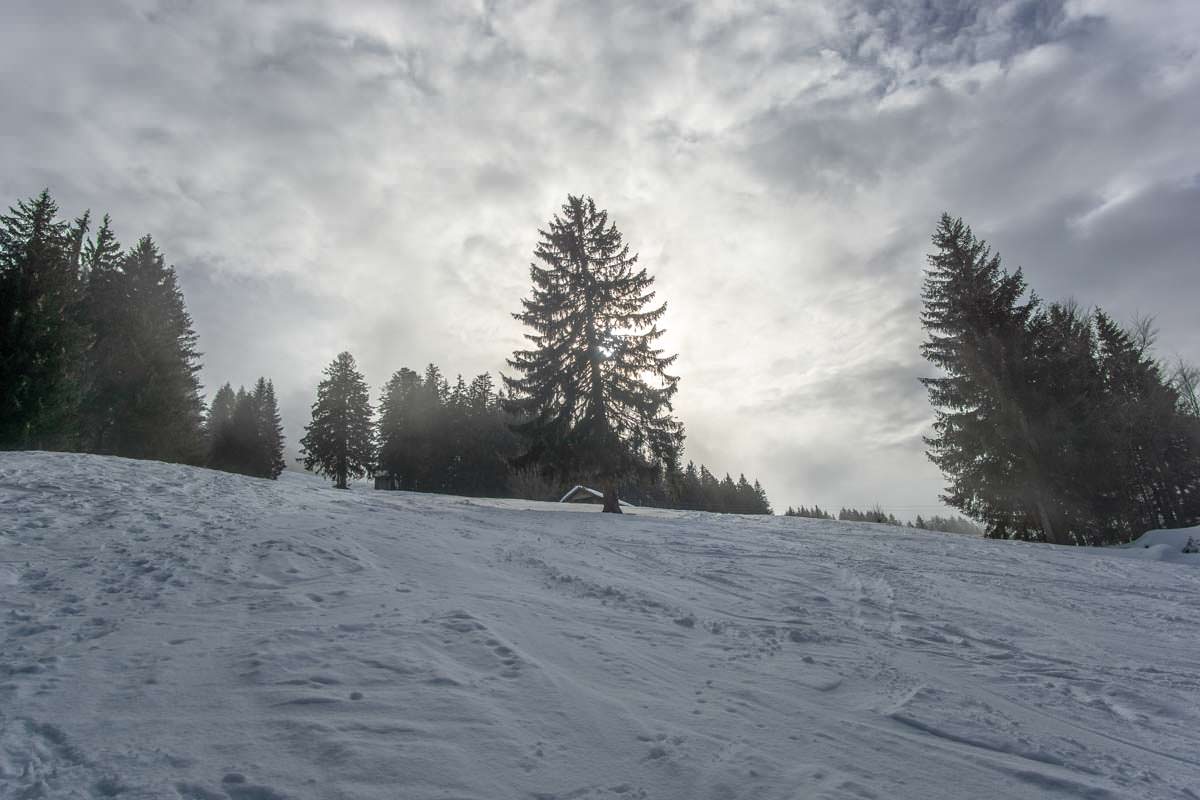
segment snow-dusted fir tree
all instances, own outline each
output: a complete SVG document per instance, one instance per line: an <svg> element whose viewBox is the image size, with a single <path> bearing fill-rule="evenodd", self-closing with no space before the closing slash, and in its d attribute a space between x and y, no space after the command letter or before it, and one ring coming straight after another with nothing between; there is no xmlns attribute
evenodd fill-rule
<svg viewBox="0 0 1200 800"><path fill-rule="evenodd" d="M337 488L347 489L348 477L361 477L372 472L375 452L372 416L367 385L361 373L357 371L355 360L349 352L341 352L325 370L325 378L318 386L318 397L312 408L312 419L300 444L305 468L333 478Z"/></svg>
<svg viewBox="0 0 1200 800"><path fill-rule="evenodd" d="M510 391L505 408L521 420L514 428L529 444L529 460L557 476L598 480L605 486L604 511L619 512L616 489L618 480L641 471L652 471L677 462L684 436L682 425L669 413L678 378L667 373L675 358L654 345L663 333L657 326L665 311L665 304L654 304L653 280L622 241L622 235L590 198L569 196L561 212L551 220L535 250L536 263L531 264L532 293L515 317L533 329L526 336L532 347L516 351L507 363L521 374L504 379Z"/></svg>

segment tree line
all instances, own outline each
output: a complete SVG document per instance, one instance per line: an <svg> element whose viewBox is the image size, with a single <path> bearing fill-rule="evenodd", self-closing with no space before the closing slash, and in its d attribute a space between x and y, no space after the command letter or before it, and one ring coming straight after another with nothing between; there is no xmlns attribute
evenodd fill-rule
<svg viewBox="0 0 1200 800"><path fill-rule="evenodd" d="M735 481L728 472L720 479L704 464L698 465L690 461L682 470L676 465L667 465L647 478L626 479L617 485L619 496L642 506L738 514L772 514L773 512L765 491L757 479L751 483L743 473Z"/></svg>
<svg viewBox="0 0 1200 800"><path fill-rule="evenodd" d="M893 514L885 512L877 506L865 512L854 508L842 508L836 516L815 504L811 509L802 505L798 508L788 507L783 516L818 519L878 523L915 529L964 534L977 536L984 533L984 529L965 517L960 516L948 517L933 515L927 518L917 514L915 520L901 523Z"/></svg>
<svg viewBox="0 0 1200 800"><path fill-rule="evenodd" d="M235 393L229 383L223 384L214 395L207 421L208 445L207 465L215 469L274 479L285 470L283 429L272 381L260 376L250 392L241 387Z"/></svg>
<svg viewBox="0 0 1200 800"><path fill-rule="evenodd" d="M680 463L685 433L671 406L680 380L670 371L677 357L659 347L666 304L657 299L652 279L605 213L589 198L571 196L540 234L530 269L531 291L514 317L526 327L528 346L513 353L498 388L486 374L450 385L433 364L421 375L402 368L386 384L375 424L365 383L347 352L327 368L302 445L305 466L334 476L337 483L378 470L401 487L472 494L511 494L584 483L602 487L605 511L619 511L618 495L646 504L749 513L771 512L761 484ZM983 524L990 536L1088 545L1125 541L1153 527L1179 527L1200 522L1200 373L1182 363L1169 368L1155 357L1150 324L1123 327L1102 311L1042 299L959 219L944 215L937 226L922 292L923 354L940 373L923 380L936 414L927 452L948 479L943 501ZM64 221L47 190L0 215L0 448L73 450L199 464L274 478L282 469L283 437L272 384L261 378L251 391L221 387L206 418L199 382L200 353L174 270L149 235L123 250L106 215L93 233L90 214Z"/></svg>
<svg viewBox="0 0 1200 800"><path fill-rule="evenodd" d="M339 356L326 372L302 445L305 467L334 475L336 483L378 471L399 488L473 495L509 496L529 491L534 482L560 489L577 482L604 481L638 503L744 513L770 513L764 490L756 481L716 479L706 467L678 467L684 427L668 413L677 380L664 372L674 360L652 346L661 332L652 326L665 308L644 309L653 296L651 279L621 243L620 235L590 200L569 197L566 219L553 222L538 250L549 271L534 271L535 294L518 317L537 330L540 314L550 314L542 330L553 351L518 351L510 362L525 378L504 378L499 387L487 373L451 384L433 363L420 375L406 368L395 373L384 387L376 424L365 384L348 352ZM262 376L250 390L221 385L206 413L199 377L201 353L175 272L149 234L124 250L107 215L93 231L90 213L65 221L47 190L0 215L0 448L72 450L199 465L273 479L284 470L284 438L273 383ZM664 384L648 386L644 377L658 374ZM566 336L567 327L585 336Z"/></svg>
<svg viewBox="0 0 1200 800"><path fill-rule="evenodd" d="M341 353L327 368L312 411L313 419L302 442L305 467L333 477L335 485L343 488L351 479L374 475L377 482L389 488L474 496L520 497L537 500L556 500L576 482L586 482L588 475L545 475L522 460L522 442L516 431L521 419L512 413L503 386L497 386L491 375L483 372L468 383L460 374L451 385L437 365L430 363L421 374L406 367L395 372L383 387L377 411L371 406L367 382L350 353ZM728 474L720 481L705 467L689 463L685 469L665 469L649 474L625 476L618 486L620 496L635 505L750 514L771 513L765 491L757 481L752 484L742 475L736 483Z"/></svg>
<svg viewBox="0 0 1200 800"><path fill-rule="evenodd" d="M250 393L222 386L207 417L198 376L201 366L196 337L176 275L151 236L142 236L133 247L122 249L107 214L93 233L89 211L69 222L60 218L57 205L47 191L19 203L0 218L0 449L68 450L207 466L275 478L283 468L283 436L272 383L262 378Z"/></svg>
<svg viewBox="0 0 1200 800"><path fill-rule="evenodd" d="M657 301L653 282L606 213L591 198L571 196L541 232L530 268L531 291L514 317L526 326L529 347L515 351L507 362L514 375L501 375L503 388L494 390L489 376L479 376L468 386L460 378L452 389L433 364L421 375L406 368L395 373L383 389L378 426L374 426L367 385L350 352L341 353L325 371L301 446L305 468L331 476L338 487L377 470L383 482L402 488L474 493L503 491L548 497L552 487L597 483L604 489L604 511L620 513L619 496L648 505L672 505L749 513L771 513L763 488L744 479L717 481L705 467L680 467L685 428L671 413L679 378L669 372L677 357L658 347L666 304Z"/></svg>
<svg viewBox="0 0 1200 800"><path fill-rule="evenodd" d="M941 374L923 379L935 412L933 435L927 438L928 454L949 482L942 500L984 524L990 537L1049 541L1062 544L1099 544L1126 541L1151 528L1192 526L1200 521L1200 408L1196 396L1196 371L1182 365L1170 369L1153 355L1154 334L1148 322L1125 328L1101 310L1084 310L1070 302L1046 302L1029 290L1021 270L1007 272L1000 259L963 221L946 214L936 228L924 282L922 323L927 335L921 351Z"/></svg>
<svg viewBox="0 0 1200 800"><path fill-rule="evenodd" d="M35 198L20 202L0 219L0 448L73 450L196 464L204 461L203 403L197 374L200 368L195 336L174 271L148 234L123 251L107 215L92 235L89 212L70 222L63 220L47 190Z"/></svg>
<svg viewBox="0 0 1200 800"><path fill-rule="evenodd" d="M444 492L472 496L504 496L511 493L509 461L517 455L518 442L510 427L512 420L503 407L504 397L489 373L478 374L468 385L460 374L452 386L437 365L430 363L422 375L404 367L393 374L384 387L379 407L377 468L396 489Z"/></svg>

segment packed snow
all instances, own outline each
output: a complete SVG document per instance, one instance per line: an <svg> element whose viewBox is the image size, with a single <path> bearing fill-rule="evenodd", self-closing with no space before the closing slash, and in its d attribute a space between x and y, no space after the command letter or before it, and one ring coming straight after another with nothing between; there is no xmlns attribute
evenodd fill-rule
<svg viewBox="0 0 1200 800"><path fill-rule="evenodd" d="M881 798L1198 798L1200 794L1200 572L1186 553L1163 560L1126 557L1130 551L1071 549L830 521L632 509L610 516L588 507L331 488L314 477L291 473L276 482L178 466L82 455L0 453L0 797L222 800L452 798L555 800Z"/></svg>

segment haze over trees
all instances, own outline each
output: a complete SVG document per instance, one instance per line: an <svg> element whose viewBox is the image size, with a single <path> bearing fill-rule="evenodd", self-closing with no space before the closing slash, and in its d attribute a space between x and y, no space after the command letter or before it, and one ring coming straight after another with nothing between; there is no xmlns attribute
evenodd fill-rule
<svg viewBox="0 0 1200 800"><path fill-rule="evenodd" d="M698 510L720 513L755 514L769 514L773 513L764 489L758 481L749 482L743 473L735 482L727 472L723 479L719 479L703 464L698 467L690 461L682 471L673 466L668 466L663 473L660 503L657 492L653 492L647 497L643 496L639 504ZM623 494L638 497L638 488L634 486L627 489L621 489Z"/></svg>
<svg viewBox="0 0 1200 800"><path fill-rule="evenodd" d="M460 375L452 387L435 364L428 364L423 376L408 368L397 370L384 387L379 407L378 438L379 446L377 470L381 478L397 489L444 492L474 496L505 496L509 490L509 459L517 454L516 436L510 429L511 418L503 409L502 398L488 372L478 375L468 385Z"/></svg>
<svg viewBox="0 0 1200 800"><path fill-rule="evenodd" d="M671 402L679 379L667 372L676 357L655 346L663 331L656 326L665 312L666 303L656 304L652 278L636 261L615 225L591 198L568 196L561 215L555 215L541 234L530 269L533 290L514 317L533 330L525 335L532 346L515 352L507 362L519 375L503 378L510 392L503 407L521 420L513 427L526 443L525 461L548 475L568 476L601 481L605 494L604 510L618 513L617 484L629 476L652 476L678 464L684 436L683 427L671 414Z"/></svg>
<svg viewBox="0 0 1200 800"><path fill-rule="evenodd" d="M274 479L285 470L283 431L272 382L261 376L249 393L241 386L235 393L229 383L224 384L214 395L208 419L209 447L207 465L215 469Z"/></svg>
<svg viewBox="0 0 1200 800"><path fill-rule="evenodd" d="M325 377L317 387L317 398L312 407L312 419L300 444L305 469L333 478L336 488L347 489L349 478L361 478L373 472L375 461L375 436L367 385L350 352L341 352L324 371Z"/></svg>
<svg viewBox="0 0 1200 800"><path fill-rule="evenodd" d="M924 356L943 374L923 380L935 410L934 435L926 439L930 459L940 467L949 483L943 501L985 524L990 537L1046 540L1061 545L1126 541L1151 528L1184 526L1200 521L1200 418L1187 394L1187 373L1170 376L1150 352L1154 337L1148 324L1130 331L1101 311L1084 311L1071 303L1046 303L1028 291L1021 269L1009 274L985 242L977 240L962 220L943 215L935 232L923 293Z"/></svg>
<svg viewBox="0 0 1200 800"><path fill-rule="evenodd" d="M196 463L203 458L203 404L197 375L201 367L194 333L173 268L167 266L151 236L143 236L119 263L116 270L107 269L101 257L88 273L90 286L107 283L88 304L92 319L96 319L97 342L89 352L85 399L89 413L86 434L92 438L93 451L137 458Z"/></svg>
<svg viewBox="0 0 1200 800"><path fill-rule="evenodd" d="M203 406L197 374L200 368L195 335L174 273L149 235L144 237L123 254L106 215L94 237L88 238L91 217L87 212L70 224L58 219L58 208L45 190L36 198L20 202L0 219L0 448L75 450L197 464L203 460Z"/></svg>

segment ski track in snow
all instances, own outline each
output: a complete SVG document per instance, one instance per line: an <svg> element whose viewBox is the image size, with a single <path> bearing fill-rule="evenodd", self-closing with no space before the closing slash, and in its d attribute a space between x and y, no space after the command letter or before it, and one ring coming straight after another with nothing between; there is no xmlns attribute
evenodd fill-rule
<svg viewBox="0 0 1200 800"><path fill-rule="evenodd" d="M623 517L549 504L329 488L313 477L289 473L276 483L179 466L80 455L0 453L0 798L182 798L186 800L279 800L283 798L528 798L532 800L804 798L1200 798L1200 573L1193 566L848 523L633 509Z"/></svg>

